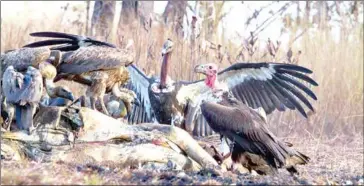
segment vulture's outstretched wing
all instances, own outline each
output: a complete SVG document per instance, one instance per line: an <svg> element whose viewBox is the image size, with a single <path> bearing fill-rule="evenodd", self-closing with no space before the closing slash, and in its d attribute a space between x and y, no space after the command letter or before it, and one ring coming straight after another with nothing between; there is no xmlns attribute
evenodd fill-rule
<svg viewBox="0 0 364 186"><path fill-rule="evenodd" d="M88 37L84 36L57 32L36 32L29 35L39 37L44 37L63 38L61 39L53 39L40 41L28 44L23 47L40 47L63 44L63 45L50 48L52 50L69 51L62 55L62 63L58 68L58 72L63 75L66 74L79 74L96 70L104 70L116 68L119 66L126 66L134 62L134 54L127 50L117 48L112 44L92 39Z"/></svg>
<svg viewBox="0 0 364 186"><path fill-rule="evenodd" d="M279 63L237 63L217 73L218 75L218 79L220 83L225 83L227 87L233 94L236 98L252 108L256 109L260 107L268 114L272 113L274 110L285 111L287 107L292 110L297 109L304 117L308 117L302 105L302 101L310 110L315 111L311 104L303 93L303 92L316 101L317 99L316 95L301 81L305 81L310 84L315 86L319 85L315 81L304 73L312 74L312 71L304 67L296 65ZM194 128L208 128L199 125L206 125L206 122L202 120L204 119L196 120L202 112L198 109L202 99L206 99L211 96L208 89L202 80L200 80L185 86L181 88L177 95L177 98L180 103L192 108L198 107L195 109L189 109L188 113L194 122L190 123ZM201 133L201 131L195 131Z"/></svg>
<svg viewBox="0 0 364 186"><path fill-rule="evenodd" d="M304 161L308 161L309 160L300 154L286 146L275 137L266 127L263 120L256 111L250 109L246 106L236 102L235 105L223 104L224 105L210 102L203 102L201 106L202 113L213 129L214 130L222 135L239 144L243 150L265 157L267 161L272 167L277 168L284 166L286 162L286 158L290 158L292 156L297 156Z"/></svg>
<svg viewBox="0 0 364 186"><path fill-rule="evenodd" d="M124 88L126 88L135 92L137 96L141 103L140 105L136 105L134 104L133 108L132 113L128 115L128 122L132 124L138 123L149 122L153 122L155 119L154 113L149 99L148 89L152 81L150 77L149 79L142 71L132 64L127 67L127 69L129 72L130 79L128 83L129 84L124 85Z"/></svg>
<svg viewBox="0 0 364 186"><path fill-rule="evenodd" d="M116 48L106 47L88 46L90 47L81 47L75 51L64 54L63 57L62 62L59 67L58 71L63 74L79 74L92 71L99 70L115 69L115 68L123 66L127 66L132 63L133 63L134 59L134 55L125 50L120 49Z"/></svg>
<svg viewBox="0 0 364 186"><path fill-rule="evenodd" d="M301 82L305 81L312 85L319 86L313 79L303 73L312 73L312 71L304 67L292 64L272 63L237 63L218 73L219 75L219 80L227 84L229 89L237 99L255 109L261 106L268 115L276 109L280 111L285 111L286 108L293 110L297 109L303 116L307 118L307 115L300 102L303 102L310 110L315 111L311 104L302 93L301 90L314 100L318 100L313 92Z"/></svg>
<svg viewBox="0 0 364 186"><path fill-rule="evenodd" d="M96 40L89 37L78 35L64 33L56 32L35 32L30 34L31 36L38 37L43 37L62 38L60 39L52 39L34 42L26 45L23 47L35 47L46 46L63 44L65 45L51 48L51 50L70 51L76 50L81 47L84 46L91 46L89 45L98 46L107 46L112 48L116 48L116 46L112 44L109 43Z"/></svg>
<svg viewBox="0 0 364 186"><path fill-rule="evenodd" d="M63 59L66 63L61 64L59 69L62 73L77 74L88 71L103 69L115 68L115 66L126 65L130 75L130 80L128 84L123 87L132 90L137 94L138 98L142 104L138 106L134 104L132 113L128 117L128 122L133 123L150 122L154 121L154 114L149 101L148 88L151 80L133 64L129 65L131 60L134 56L126 51L118 49L112 44L92 39L88 37L56 32L38 32L29 34L32 36L60 38L62 39L53 39L36 42L26 45L26 47L35 47L55 45L59 45L50 49L54 50L58 50L66 52L63 56ZM95 56L98 53L102 55L107 53L111 53L110 57L100 60L101 56ZM75 52L82 53L80 59L74 60ZM115 57L125 56L125 59L120 59L119 61L115 61ZM66 61L77 60L71 64ZM125 64L120 64L120 61L125 61ZM104 52L99 50L105 50ZM89 57L94 55L95 57ZM122 52L126 53L121 54Z"/></svg>

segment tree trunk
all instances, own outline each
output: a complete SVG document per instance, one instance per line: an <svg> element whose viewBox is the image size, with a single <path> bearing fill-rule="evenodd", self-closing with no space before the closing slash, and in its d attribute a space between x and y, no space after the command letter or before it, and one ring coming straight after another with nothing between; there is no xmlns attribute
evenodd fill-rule
<svg viewBox="0 0 364 186"><path fill-rule="evenodd" d="M112 28L113 18L114 20L115 8L116 2L114 1L105 1L97 0L95 2L91 25L92 29L92 35L95 36L104 36L106 41L108 37L111 32Z"/></svg>
<svg viewBox="0 0 364 186"><path fill-rule="evenodd" d="M308 28L310 23L309 19L310 13L310 1L306 1L305 12L304 16L304 20L305 24L304 22L306 28Z"/></svg>
<svg viewBox="0 0 364 186"><path fill-rule="evenodd" d="M163 13L164 24L168 26L171 25L171 27L170 29L174 30L178 37L183 37L184 33L183 32L183 20L185 13L186 15L187 1L168 1L168 3Z"/></svg>
<svg viewBox="0 0 364 186"><path fill-rule="evenodd" d="M86 4L86 30L85 31L86 35L90 35L89 30L90 32L89 25L89 13L90 5L90 1L87 1Z"/></svg>
<svg viewBox="0 0 364 186"><path fill-rule="evenodd" d="M154 1L144 1L128 0L124 0L126 1L122 1L122 8L120 16L119 26L123 24L129 24L133 21L138 17L140 18L140 23L146 27L146 29L151 27L151 15L153 14L154 6Z"/></svg>

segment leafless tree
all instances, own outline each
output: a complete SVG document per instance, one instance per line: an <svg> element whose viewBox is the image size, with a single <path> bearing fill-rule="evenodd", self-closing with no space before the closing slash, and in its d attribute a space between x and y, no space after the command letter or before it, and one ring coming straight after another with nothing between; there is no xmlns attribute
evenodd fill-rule
<svg viewBox="0 0 364 186"><path fill-rule="evenodd" d="M174 30L178 37L183 37L184 33L183 32L183 20L185 13L186 15L187 1L178 1L174 0L172 1L168 1L167 5L163 13L163 17L165 25L169 27L170 27L170 29Z"/></svg>
<svg viewBox="0 0 364 186"><path fill-rule="evenodd" d="M96 35L105 37L106 41L108 37L111 32L112 26L113 21L115 13L115 8L116 2L114 1L106 1L99 0L95 1L91 25L92 35L96 37Z"/></svg>

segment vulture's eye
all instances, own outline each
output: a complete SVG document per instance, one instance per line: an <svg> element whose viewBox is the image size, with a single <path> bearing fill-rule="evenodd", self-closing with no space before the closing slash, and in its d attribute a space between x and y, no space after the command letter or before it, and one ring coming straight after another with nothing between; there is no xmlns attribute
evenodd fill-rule
<svg viewBox="0 0 364 186"><path fill-rule="evenodd" d="M212 69L212 66L209 66L209 69Z"/></svg>

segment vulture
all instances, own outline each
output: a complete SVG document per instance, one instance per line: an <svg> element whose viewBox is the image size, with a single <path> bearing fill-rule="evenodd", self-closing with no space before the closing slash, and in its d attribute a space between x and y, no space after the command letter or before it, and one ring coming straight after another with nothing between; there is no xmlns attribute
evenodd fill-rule
<svg viewBox="0 0 364 186"><path fill-rule="evenodd" d="M258 112L235 98L222 78L218 74L218 69L216 64L212 64L197 65L194 70L197 73L203 73L206 77L204 83L207 88L208 95L202 98L200 108L202 114L211 128L222 136L222 138L227 138L231 148L231 156L234 163L242 163L246 168L251 169L258 165L266 164L271 170L271 172L276 173L278 168L284 167L292 174L299 173L293 165L300 164L305 164L309 161L309 157L289 147L284 143L277 139L275 135L268 130L265 118ZM270 170L258 169L258 173L265 174Z"/></svg>
<svg viewBox="0 0 364 186"><path fill-rule="evenodd" d="M143 71L133 64L126 67L130 80L122 87L134 91L140 101L140 105L134 105L132 109L128 111L128 123L156 122L166 124L172 124L185 129L192 134L196 136L203 136L215 133L207 123L200 109L202 99L210 94L203 80L193 81L174 81L168 76L170 59L173 51L173 42L170 38L163 44L162 53L163 59L161 67L161 73L159 78L153 77L147 77ZM225 69L217 73L221 81L224 82L228 89L236 99L254 109L262 108L266 114L271 114L274 110L283 111L288 109L293 110L298 110L304 117L308 117L302 103L311 110L315 111L305 94L314 100L318 100L315 95L307 86L306 83L316 86L318 85L313 79L306 75L312 73L312 71L304 67L298 65L277 63L260 62L258 63L236 63ZM37 46L45 46L42 44Z"/></svg>
<svg viewBox="0 0 364 186"><path fill-rule="evenodd" d="M45 95L53 99L60 98L72 101L75 99L71 91L64 85L60 86L55 86L53 80L56 75L56 69L53 64L56 64L56 55L51 55L49 58L42 62L37 60L37 65L28 65L27 72L30 69L35 69L34 66L36 66L38 69L36 74L40 73L42 80L42 85L44 85L47 94ZM11 65L7 66L9 76L5 76L5 72L2 80L4 85L3 88L5 88L4 91L13 89L7 85L14 85L22 81L21 79L23 75L18 69L22 69L22 67L18 65L22 63L21 59L16 60L12 60L17 68ZM7 122L7 128L9 131L11 124L12 120L14 116L15 111L11 105L12 104L6 104L7 101L13 102L5 96L4 105L8 115ZM8 79L12 77L14 79ZM8 82L8 84L4 83Z"/></svg>
<svg viewBox="0 0 364 186"><path fill-rule="evenodd" d="M60 63L57 67L57 75L54 80L54 83L62 79L75 81L79 83L91 86L93 81L91 77L96 72L102 72L108 75L108 77L105 82L106 86L106 90L105 93L111 92L120 99L124 101L130 108L133 103L139 104L136 94L129 89L121 88L120 87L129 81L129 74L126 68L133 63L134 59L133 51L129 50L131 44L125 49L116 48L114 45L95 40L88 37L56 32L36 32L29 35L39 37L46 37L61 38L59 39L52 39L40 41L28 44L23 47L32 48L63 44L63 45L50 48L50 50L58 50L64 52L61 56ZM94 90L102 88L102 87L94 89Z"/></svg>
<svg viewBox="0 0 364 186"><path fill-rule="evenodd" d="M26 73L24 74L16 71L12 65L8 66L3 75L3 82L2 87L6 101L10 107L15 105L16 124L20 130L29 130L29 132L34 128L33 123L33 115L35 114L36 108L41 98L43 90L43 85L42 76L39 70L31 66L28 67Z"/></svg>

